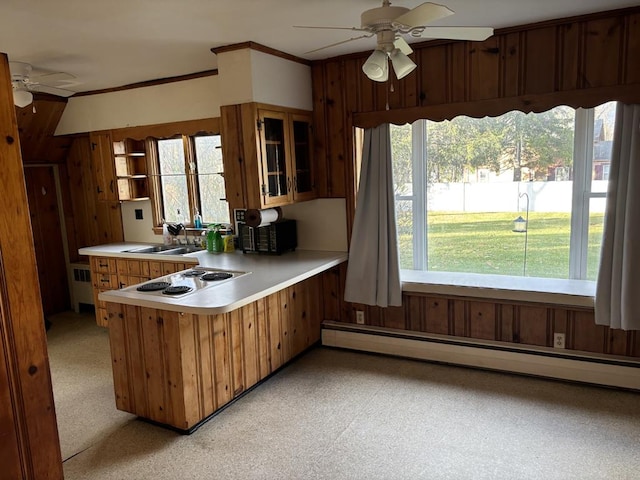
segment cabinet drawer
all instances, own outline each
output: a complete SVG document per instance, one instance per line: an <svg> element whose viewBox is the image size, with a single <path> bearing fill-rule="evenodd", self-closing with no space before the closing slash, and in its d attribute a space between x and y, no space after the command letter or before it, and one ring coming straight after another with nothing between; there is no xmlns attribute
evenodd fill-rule
<svg viewBox="0 0 640 480"><path fill-rule="evenodd" d="M100 290L109 290L118 289L118 279L116 274L98 274L94 280L94 287Z"/></svg>
<svg viewBox="0 0 640 480"><path fill-rule="evenodd" d="M116 259L103 257L95 257L93 267L95 272L100 273L116 273L117 271L116 263Z"/></svg>

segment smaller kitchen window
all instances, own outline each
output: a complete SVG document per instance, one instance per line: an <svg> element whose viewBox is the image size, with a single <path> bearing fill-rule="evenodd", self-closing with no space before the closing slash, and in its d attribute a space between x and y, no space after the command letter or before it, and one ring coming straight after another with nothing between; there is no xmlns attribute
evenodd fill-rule
<svg viewBox="0 0 640 480"><path fill-rule="evenodd" d="M157 153L154 186L154 208L156 212L156 225L161 224L163 219L171 223L182 223L186 226L193 226L193 218L197 210L202 215L204 224L217 223L229 223L229 209L225 197L225 189L220 135L202 135L192 136L180 135L172 138L156 140Z"/></svg>

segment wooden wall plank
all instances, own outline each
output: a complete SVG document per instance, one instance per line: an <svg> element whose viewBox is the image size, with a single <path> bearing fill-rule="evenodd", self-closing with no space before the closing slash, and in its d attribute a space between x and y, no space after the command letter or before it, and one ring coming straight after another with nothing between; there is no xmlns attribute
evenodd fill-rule
<svg viewBox="0 0 640 480"><path fill-rule="evenodd" d="M469 317L467 313L468 307L468 303L461 300L449 300L449 312L450 321L453 325L453 335L458 336L469 336L470 334Z"/></svg>
<svg viewBox="0 0 640 480"><path fill-rule="evenodd" d="M414 61L419 65L424 65L429 67L415 71L406 78L413 77L419 77L419 85L418 85L420 97L423 98L422 104L433 104L446 103L449 97L449 83L452 78L442 72L447 72L449 49L447 44L421 49L414 54L416 58ZM407 100L408 106L413 106L411 100Z"/></svg>
<svg viewBox="0 0 640 480"><path fill-rule="evenodd" d="M519 33L512 33L501 36L500 47L501 78L500 85L500 95L504 97L510 97L522 94L522 68L521 63L522 59L521 40L522 35Z"/></svg>
<svg viewBox="0 0 640 480"><path fill-rule="evenodd" d="M258 340L258 330L257 325L256 306L254 302L241 308L240 312L242 332L241 333L243 360L242 366L244 371L244 384L246 388L257 383L260 378L260 366Z"/></svg>
<svg viewBox="0 0 640 480"><path fill-rule="evenodd" d="M602 353L606 351L607 337L606 327L599 325L595 325L594 314L591 312L578 311L573 313L573 320L571 330L571 348L577 350Z"/></svg>
<svg viewBox="0 0 640 480"><path fill-rule="evenodd" d="M284 362L283 355L283 343L282 324L280 302L280 298L277 293L266 298L266 317L268 318L269 326L269 341L270 363L270 372L273 372L282 366Z"/></svg>
<svg viewBox="0 0 640 480"><path fill-rule="evenodd" d="M347 134L345 122L345 106L343 94L343 75L341 62L332 62L326 65L327 78L326 91L326 121L330 128L328 133L326 147L331 168L328 194L333 197L344 197L346 192L345 177L349 158L345 140Z"/></svg>
<svg viewBox="0 0 640 480"><path fill-rule="evenodd" d="M633 84L640 83L640 68L632 68L633 65L637 65L638 58L640 58L640 13L638 14L629 15L626 21L625 31L626 37L625 59L623 63L623 82L627 84Z"/></svg>
<svg viewBox="0 0 640 480"><path fill-rule="evenodd" d="M230 314L213 316L214 347L215 385L217 408L229 402L233 397L233 381L231 373L231 365Z"/></svg>
<svg viewBox="0 0 640 480"><path fill-rule="evenodd" d="M194 317L194 325L197 325L197 358L199 358L198 373L199 385L198 390L200 397L198 401L201 406L201 410L200 414L203 416L209 415L217 409L215 386L214 355L213 350L214 339L213 336L213 316L198 315Z"/></svg>
<svg viewBox="0 0 640 480"><path fill-rule="evenodd" d="M269 330L269 318L267 315L267 299L261 299L256 302L256 314L255 318L257 334L259 373L260 378L266 377L271 371L270 347Z"/></svg>
<svg viewBox="0 0 640 480"><path fill-rule="evenodd" d="M225 174L225 186L226 198L229 204L230 213L232 214L233 209L242 208L246 208L247 203L246 194L246 183L243 158L244 154L242 143L242 123L240 117L240 107L236 105L220 106L221 124L221 139L223 151L223 166Z"/></svg>
<svg viewBox="0 0 640 480"><path fill-rule="evenodd" d="M471 338L494 340L496 337L497 322L496 321L496 309L495 304L486 302L468 301L470 329L470 334Z"/></svg>
<svg viewBox="0 0 640 480"><path fill-rule="evenodd" d="M149 406L147 402L146 377L143 346L140 339L142 330L141 323L141 317L155 318L155 311L151 309L143 311L137 311L135 307L125 306L123 311L125 320L124 325L124 332L126 340L127 364L128 369L127 374L129 381L129 389L130 404L132 408L131 412L139 412L138 414L142 416L148 417L149 413Z"/></svg>
<svg viewBox="0 0 640 480"><path fill-rule="evenodd" d="M523 94L529 95L556 91L556 67L557 63L556 54L556 47L557 41L556 34L557 30L555 26L552 27L533 29L526 32L525 37L525 48L523 53L524 61L524 89Z"/></svg>
<svg viewBox="0 0 640 480"><path fill-rule="evenodd" d="M500 335L497 340L508 342L515 342L515 307L512 305L500 305Z"/></svg>
<svg viewBox="0 0 640 480"><path fill-rule="evenodd" d="M235 310L229 313L230 325L231 368L232 380L232 393L234 398L242 393L245 389L245 385L244 358L242 340L243 325L240 310Z"/></svg>
<svg viewBox="0 0 640 480"><path fill-rule="evenodd" d="M525 344L543 346L552 346L553 341L550 333L551 327L550 315L547 308L543 307L519 306L518 309L519 331L519 344Z"/></svg>
<svg viewBox="0 0 640 480"><path fill-rule="evenodd" d="M448 302L446 298L432 297L424 297L425 320L424 331L431 333L447 335L449 333L449 321Z"/></svg>
<svg viewBox="0 0 640 480"><path fill-rule="evenodd" d="M494 36L482 42L467 42L467 51L469 66L467 87L469 100L474 101L492 98L496 98L499 93L500 72L499 67L499 61L500 59L498 38Z"/></svg>
<svg viewBox="0 0 640 480"><path fill-rule="evenodd" d="M146 386L143 393L139 391L140 399L143 394L148 402L148 418L165 424L172 419L169 415L179 416L183 415L183 408L179 408L175 412L172 407L176 406L170 402L171 392L178 389L181 384L180 374L173 375L169 378L165 378L165 363L176 362L181 362L178 352L173 349L168 351L170 345L178 339L178 330L164 325L173 321L172 317L167 319L163 313L161 318L158 311L154 309L143 309L140 318L140 331L143 369L138 369L138 374L143 376L135 380ZM128 306L126 316L127 320L138 311L135 307ZM163 338L163 330L168 338Z"/></svg>
<svg viewBox="0 0 640 480"><path fill-rule="evenodd" d="M624 18L615 17L608 19L601 19L587 22L585 26L584 46L582 53L584 86L589 88L619 84L622 70L620 61L622 57L622 39Z"/></svg>
<svg viewBox="0 0 640 480"><path fill-rule="evenodd" d="M558 75L558 86L560 91L571 91L580 88L584 88L583 78L579 73L582 67L581 58L582 44L581 40L582 34L582 25L578 24L565 24L558 27L558 36L559 40L558 51L558 63L557 67Z"/></svg>
<svg viewBox="0 0 640 480"><path fill-rule="evenodd" d="M313 150L313 156L317 168L314 173L317 189L317 193L320 198L329 196L328 183L329 185L329 172L331 172L327 155L327 151L324 147L324 140L327 136L326 113L325 82L324 67L320 64L313 64L311 68L312 82L312 93L313 111L312 115L313 123L313 137L314 141Z"/></svg>
<svg viewBox="0 0 640 480"><path fill-rule="evenodd" d="M127 342L124 321L124 306L117 304L107 303L109 329L111 360L112 358L112 371L115 396L116 408L123 411L132 412L134 411L130 401L130 392L132 388L128 381L129 363L128 353L126 348Z"/></svg>

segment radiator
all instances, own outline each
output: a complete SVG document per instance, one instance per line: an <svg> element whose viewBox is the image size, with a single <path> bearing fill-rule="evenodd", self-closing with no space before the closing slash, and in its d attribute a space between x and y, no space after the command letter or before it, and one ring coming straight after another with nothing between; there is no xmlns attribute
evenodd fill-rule
<svg viewBox="0 0 640 480"><path fill-rule="evenodd" d="M485 342L465 338L400 331L378 327L368 327L324 321L322 331L322 345L327 346L429 361L494 370L636 390L640 390L640 360L611 356L542 347L506 345L496 342Z"/></svg>
<svg viewBox="0 0 640 480"><path fill-rule="evenodd" d="M88 264L76 263L72 263L70 266L71 301L75 312L79 314L80 308L80 304L94 305L92 283L91 279L90 268Z"/></svg>

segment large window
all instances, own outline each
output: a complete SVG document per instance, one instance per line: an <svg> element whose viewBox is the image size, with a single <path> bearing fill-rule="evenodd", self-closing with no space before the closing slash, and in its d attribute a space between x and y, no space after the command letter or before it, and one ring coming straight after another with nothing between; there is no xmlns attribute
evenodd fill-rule
<svg viewBox="0 0 640 480"><path fill-rule="evenodd" d="M193 137L183 136L157 141L159 186L160 190L155 197L162 203L158 207L163 219L169 222L178 222L191 226L196 210L202 215L204 223L229 223L229 211L225 196L221 143L219 135L202 135Z"/></svg>
<svg viewBox="0 0 640 480"><path fill-rule="evenodd" d="M499 117L477 119L461 116L445 122L420 121L391 129L397 221L401 267L407 269L579 279L595 279L598 267L616 104L611 102L592 109L574 109L562 106L543 113L510 112Z"/></svg>

